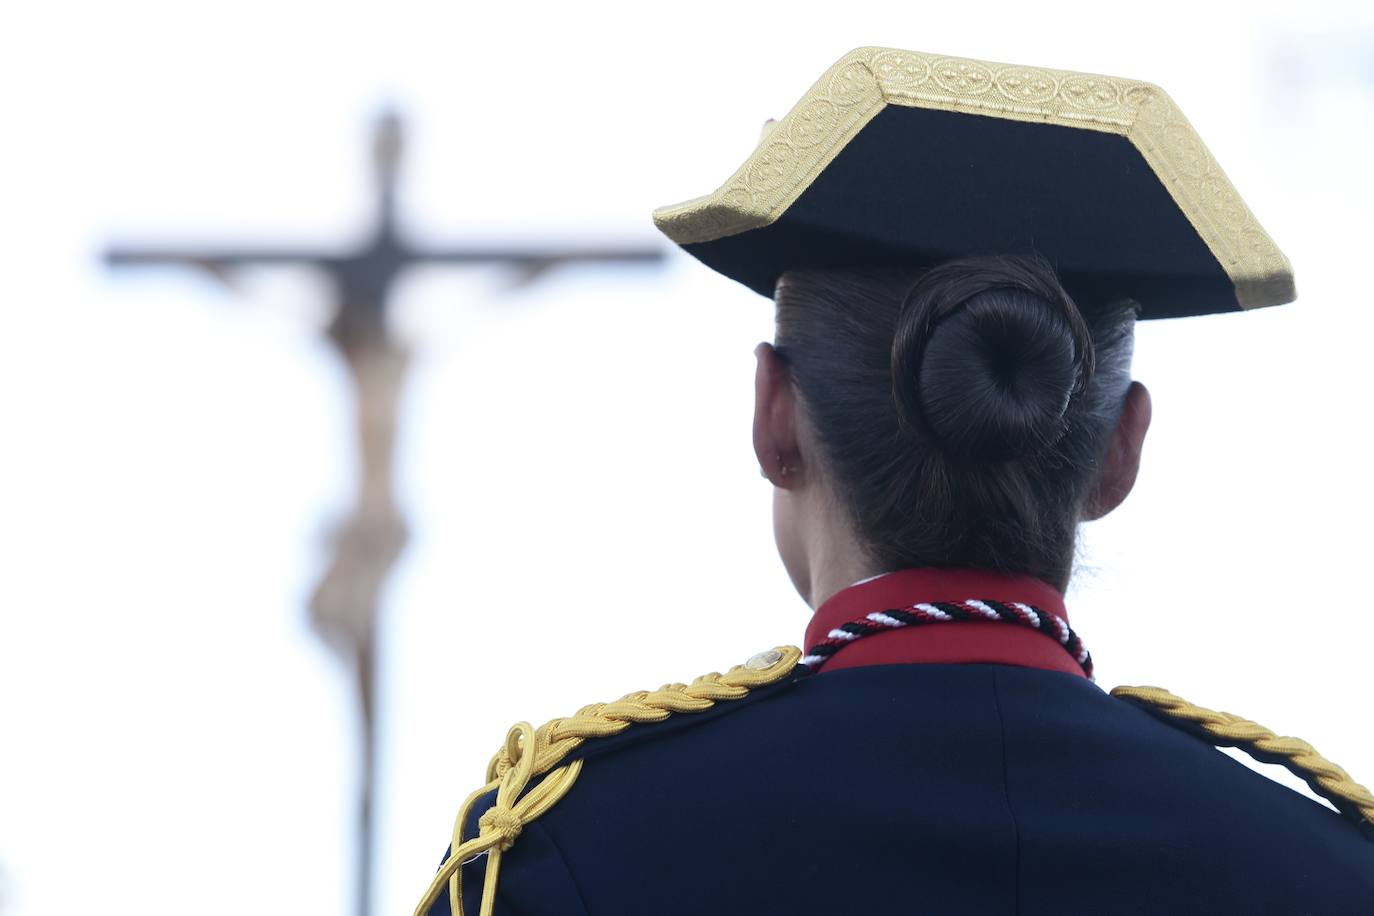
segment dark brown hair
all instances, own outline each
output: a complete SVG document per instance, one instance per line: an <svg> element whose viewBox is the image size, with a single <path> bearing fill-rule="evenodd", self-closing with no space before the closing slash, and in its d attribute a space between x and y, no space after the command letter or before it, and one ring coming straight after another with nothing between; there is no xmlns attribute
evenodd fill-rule
<svg viewBox="0 0 1374 916"><path fill-rule="evenodd" d="M1137 304L1126 298L1079 309L1042 255L961 257L922 271L882 266L787 271L776 286L777 350L786 364L803 409L819 439L820 457L872 560L884 571L913 566L968 567L1035 576L1062 589L1067 584L1081 510L1121 411L1128 385Z"/></svg>

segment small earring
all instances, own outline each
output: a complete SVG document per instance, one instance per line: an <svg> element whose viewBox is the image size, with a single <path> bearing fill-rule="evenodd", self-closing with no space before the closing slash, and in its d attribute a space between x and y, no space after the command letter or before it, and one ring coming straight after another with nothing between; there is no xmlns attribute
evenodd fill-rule
<svg viewBox="0 0 1374 916"><path fill-rule="evenodd" d="M800 469L796 467L790 467L784 463L781 455L778 455L778 472L779 476L784 477L790 473L794 473ZM759 469L762 477L769 478L767 470L761 465Z"/></svg>

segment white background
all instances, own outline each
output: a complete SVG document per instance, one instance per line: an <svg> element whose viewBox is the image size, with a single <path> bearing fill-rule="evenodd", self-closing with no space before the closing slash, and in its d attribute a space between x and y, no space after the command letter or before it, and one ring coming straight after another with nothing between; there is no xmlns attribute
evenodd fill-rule
<svg viewBox="0 0 1374 916"><path fill-rule="evenodd" d="M184 271L108 272L98 258L109 241L348 243L368 220L367 138L372 114L392 101L410 118L402 219L425 242L659 242L649 211L715 189L749 153L765 118L778 117L846 50L869 44L1149 79L1171 93L1297 270L1299 301L1265 312L1150 324L1140 328L1136 374L1154 391L1155 418L1137 491L1115 516L1087 528L1069 608L1097 661L1100 684L1154 683L1306 738L1367 782L1374 772L1365 705L1371 618L1368 453L1369 220L1374 208L1374 19L1357 4L986 4L970 8L917 4L428 4L235 2L32 3L0 14L0 835L0 914L349 912L356 741L348 673L311 633L303 606L325 561L324 532L347 511L356 473L344 372L318 333L331 304L319 279L289 271L246 271L230 286ZM540 722L592 702L725 668L770 645L799 642L810 611L793 592L772 547L769 493L748 446L754 343L772 336L770 303L674 250L663 270L565 269L520 289L499 269L412 271L395 292L392 329L417 352L402 404L397 486L414 534L385 594L378 913L409 913L437 864L455 813L512 721Z"/></svg>

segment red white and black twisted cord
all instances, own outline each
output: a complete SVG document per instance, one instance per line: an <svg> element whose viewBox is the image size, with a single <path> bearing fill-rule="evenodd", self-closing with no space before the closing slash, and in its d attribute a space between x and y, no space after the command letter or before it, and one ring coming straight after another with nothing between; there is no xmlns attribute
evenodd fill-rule
<svg viewBox="0 0 1374 916"><path fill-rule="evenodd" d="M1036 630L1060 643L1078 663L1089 679L1093 678L1093 661L1077 633L1064 621L1055 615L1020 602L1001 602L988 599L968 599L958 602L919 603L905 608L876 611L831 630L823 641L812 647L799 662L813 673L819 670L829 658L849 643L872 634L905 627L930 625L947 622L988 622L1018 625Z"/></svg>

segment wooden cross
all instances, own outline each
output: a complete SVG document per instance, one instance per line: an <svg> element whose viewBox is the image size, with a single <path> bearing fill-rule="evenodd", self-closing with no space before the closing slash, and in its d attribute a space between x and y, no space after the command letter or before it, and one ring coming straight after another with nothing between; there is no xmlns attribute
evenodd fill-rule
<svg viewBox="0 0 1374 916"><path fill-rule="evenodd" d="M218 250L114 246L105 254L108 265L190 265L222 276L234 268L264 265L309 266L325 272L334 283L339 305L327 333L345 361L355 386L362 483L351 518L336 534L332 564L314 592L309 608L317 631L354 665L361 714L363 752L357 862L356 913L368 916L371 891L374 800L376 796L375 735L377 600L380 589L407 539L406 524L393 503L391 466L399 391L410 355L386 334L385 311L389 291L400 273L414 264L504 264L520 270L527 281L558 265L573 262L650 263L662 260L662 248L425 248L407 244L399 235L396 217L397 180L403 145L402 119L388 112L377 120L374 138L377 204L375 225L369 239L357 249L342 252L281 248Z"/></svg>

